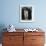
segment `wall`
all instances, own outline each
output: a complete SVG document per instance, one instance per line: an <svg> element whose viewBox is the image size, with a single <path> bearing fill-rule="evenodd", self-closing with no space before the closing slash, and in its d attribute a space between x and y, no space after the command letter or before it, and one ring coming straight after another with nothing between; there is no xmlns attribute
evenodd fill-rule
<svg viewBox="0 0 46 46"><path fill-rule="evenodd" d="M22 28L20 29L26 28L28 28L31 27L29 28L33 27L31 28L40 27L43 29L44 29L45 33L46 32L45 28L46 30L46 7L45 3L46 5L46 0L0 0L0 32L1 30L1 29L5 27L10 24L12 24L17 28ZM29 5L34 5L34 11L35 21L30 23L21 23L19 19L20 13L19 15L20 10L19 9L19 5L20 5L22 4L26 5L24 4ZM39 27L39 25L40 25L40 26Z"/></svg>
<svg viewBox="0 0 46 46"><path fill-rule="evenodd" d="M46 7L45 3L46 5L46 0L2 0L0 1L1 3L1 9L0 22L0 26L2 24L8 26L6 25L12 24L17 28L25 28L34 27L38 27L39 25L43 27L46 27ZM34 5L34 11L35 21L30 23L21 23L19 20L19 14L20 16L19 12L20 10L19 9L19 5L20 5L22 4L26 5L24 4L29 5Z"/></svg>

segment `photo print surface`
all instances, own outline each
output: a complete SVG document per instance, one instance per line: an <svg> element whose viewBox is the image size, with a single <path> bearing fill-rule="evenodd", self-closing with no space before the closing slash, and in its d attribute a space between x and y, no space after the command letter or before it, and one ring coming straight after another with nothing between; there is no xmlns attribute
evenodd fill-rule
<svg viewBox="0 0 46 46"><path fill-rule="evenodd" d="M20 19L25 20L32 20L32 7L28 8L29 7L23 7L22 10L22 18Z"/></svg>

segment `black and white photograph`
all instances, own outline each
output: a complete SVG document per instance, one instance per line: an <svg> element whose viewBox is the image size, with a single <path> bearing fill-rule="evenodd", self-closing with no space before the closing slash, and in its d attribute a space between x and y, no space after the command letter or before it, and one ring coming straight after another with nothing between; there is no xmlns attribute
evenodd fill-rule
<svg viewBox="0 0 46 46"><path fill-rule="evenodd" d="M33 16L34 12L34 10L32 6L33 5L24 5L20 6L20 21L23 22L32 22L34 18L34 14Z"/></svg>

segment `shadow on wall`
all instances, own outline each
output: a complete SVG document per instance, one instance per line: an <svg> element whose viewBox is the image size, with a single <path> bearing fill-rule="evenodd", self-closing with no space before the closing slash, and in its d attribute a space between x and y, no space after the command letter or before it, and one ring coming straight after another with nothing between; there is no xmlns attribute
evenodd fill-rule
<svg viewBox="0 0 46 46"><path fill-rule="evenodd" d="M2 40L3 32L7 31L3 29L6 28L4 24L0 24L0 43L2 43Z"/></svg>

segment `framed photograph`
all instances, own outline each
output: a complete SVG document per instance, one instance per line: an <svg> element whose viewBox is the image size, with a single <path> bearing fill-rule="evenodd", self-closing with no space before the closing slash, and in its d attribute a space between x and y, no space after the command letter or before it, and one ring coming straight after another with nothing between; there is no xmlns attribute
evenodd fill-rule
<svg viewBox="0 0 46 46"><path fill-rule="evenodd" d="M33 22L34 20L34 6L32 5L20 5L20 22Z"/></svg>

